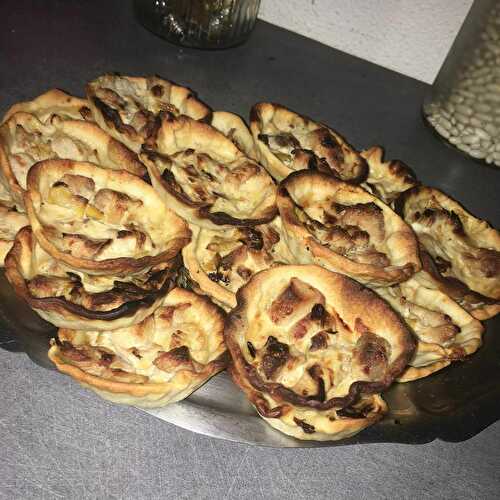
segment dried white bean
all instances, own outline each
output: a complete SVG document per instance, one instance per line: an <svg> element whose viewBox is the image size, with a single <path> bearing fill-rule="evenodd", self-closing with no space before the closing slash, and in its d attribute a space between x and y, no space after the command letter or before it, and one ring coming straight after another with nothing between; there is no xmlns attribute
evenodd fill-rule
<svg viewBox="0 0 500 500"><path fill-rule="evenodd" d="M483 140L491 140L491 138L489 134L484 130L482 128L476 127L474 130L476 136Z"/></svg>
<svg viewBox="0 0 500 500"><path fill-rule="evenodd" d="M464 135L462 138L462 142L470 145L479 143L480 138L475 135Z"/></svg>
<svg viewBox="0 0 500 500"><path fill-rule="evenodd" d="M469 117L459 113L456 113L455 116L456 120L460 123L464 124L465 125L469 123Z"/></svg>
<svg viewBox="0 0 500 500"><path fill-rule="evenodd" d="M493 92L500 93L500 84L498 83L491 83L487 85L487 89Z"/></svg>
<svg viewBox="0 0 500 500"><path fill-rule="evenodd" d="M475 103L474 108L477 111L483 113L487 113L491 110L491 106L487 104L483 103Z"/></svg>
<svg viewBox="0 0 500 500"><path fill-rule="evenodd" d="M491 114L481 113L476 113L475 118L481 120L482 122L491 123L493 120L493 116L489 115Z"/></svg>
<svg viewBox="0 0 500 500"><path fill-rule="evenodd" d="M449 130L452 128L452 125L450 121L448 120L443 116L439 119L439 123L444 129Z"/></svg>
<svg viewBox="0 0 500 500"><path fill-rule="evenodd" d="M492 102L499 103L500 101L500 94L499 94L492 92L488 92L488 93L484 95L485 100Z"/></svg>
<svg viewBox="0 0 500 500"><path fill-rule="evenodd" d="M477 116L472 116L470 119L471 126L472 125L476 127L481 127L483 126L483 122L479 119L478 120Z"/></svg>
<svg viewBox="0 0 500 500"><path fill-rule="evenodd" d="M484 126L484 130L490 134L491 136L495 136L497 134L498 130L493 124L489 123Z"/></svg>
<svg viewBox="0 0 500 500"><path fill-rule="evenodd" d="M459 104L463 102L464 101L464 97L457 94L454 94L450 96L449 101L450 101L455 104Z"/></svg>
<svg viewBox="0 0 500 500"><path fill-rule="evenodd" d="M462 104L458 104L455 108L457 112L467 116L469 116L473 114L473 109L470 107L466 105Z"/></svg>
<svg viewBox="0 0 500 500"><path fill-rule="evenodd" d="M450 134L448 130L439 125L437 125L436 124L435 129L439 134L447 139L450 137Z"/></svg>
<svg viewBox="0 0 500 500"><path fill-rule="evenodd" d="M485 157L486 156L485 152L477 150L471 150L468 152L470 156L477 159L481 159Z"/></svg>

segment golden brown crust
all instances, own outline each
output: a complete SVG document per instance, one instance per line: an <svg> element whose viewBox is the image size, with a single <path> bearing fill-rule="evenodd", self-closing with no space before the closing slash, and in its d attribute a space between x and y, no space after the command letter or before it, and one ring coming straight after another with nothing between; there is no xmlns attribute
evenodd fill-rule
<svg viewBox="0 0 500 500"><path fill-rule="evenodd" d="M137 177L125 171L104 169L90 163L65 160L46 160L36 164L29 170L25 201L28 216L34 233L41 247L53 257L71 268L90 274L123 276L136 273L173 259L190 240L190 232L186 224L166 207L152 187Z"/></svg>
<svg viewBox="0 0 500 500"><path fill-rule="evenodd" d="M159 116L163 111L176 115L186 115L196 120L210 121L211 115L211 109L200 101L190 89L175 84L157 77L132 77L107 74L100 77L89 83L86 88L87 95L92 114L97 124L111 135L125 144L135 152L139 152L142 144L157 129Z"/></svg>
<svg viewBox="0 0 500 500"><path fill-rule="evenodd" d="M150 316L140 323L131 327L108 332L90 331L59 330L58 339L52 342L49 352L49 357L60 371L69 375L83 385L93 390L103 397L112 401L146 407L157 407L183 399L214 375L225 368L227 360L223 338L224 313L206 298L189 291L177 288L167 295L158 309Z"/></svg>
<svg viewBox="0 0 500 500"><path fill-rule="evenodd" d="M420 269L417 241L410 227L386 205L377 198L361 188L338 180L324 173L301 171L292 174L280 184L277 201L288 245L297 262L302 264L315 263L334 271L342 272L364 283L376 286L385 286L406 280Z"/></svg>
<svg viewBox="0 0 500 500"><path fill-rule="evenodd" d="M18 112L10 117L0 128L0 181L8 187L18 208L23 209L23 197L26 186L26 179L29 168L38 161L54 158L68 159L78 161L90 161L103 167L118 170L123 169L141 177L147 173L146 168L139 160L135 153L100 129L96 124L79 120L62 119L55 114L43 124L33 115L22 112Z"/></svg>
<svg viewBox="0 0 500 500"><path fill-rule="evenodd" d="M324 412L335 410L338 416L360 403L360 397L377 393L388 387L402 372L413 354L415 342L410 332L392 309L374 293L347 277L316 266L279 266L257 274L237 292L237 307L231 311L226 322L225 339L233 362L232 371L233 379L251 399L261 415L267 418L282 418L290 407L303 411L309 410L312 417L320 417Z"/></svg>
<svg viewBox="0 0 500 500"><path fill-rule="evenodd" d="M417 279L413 278L396 286L381 288L376 290L401 316L405 321L418 340L415 353L404 373L398 379L401 383L425 377L447 366L454 361L461 360L473 353L481 346L482 340L483 327L479 321L475 319L444 293L421 286Z"/></svg>
<svg viewBox="0 0 500 500"><path fill-rule="evenodd" d="M109 277L103 280L95 279L83 274L77 275L55 261L38 246L29 227L25 227L17 234L13 246L6 259L6 275L18 296L22 298L43 318L58 327L91 330L95 329L108 330L124 327L140 322L157 308L174 282L174 272L179 263L175 261L168 263L141 275L127 277L126 281Z"/></svg>
<svg viewBox="0 0 500 500"><path fill-rule="evenodd" d="M280 219L278 217L269 224L252 228L235 228L224 231L214 231L191 226L192 240L182 251L185 266L201 291L226 308L232 308L236 306L236 291L242 286L257 272L279 264L285 264L293 261L293 257L290 253L284 241Z"/></svg>
<svg viewBox="0 0 500 500"><path fill-rule="evenodd" d="M473 291L466 285L459 280L450 276L443 276L440 272L432 257L421 247L420 254L422 265L422 270L415 274L414 278L424 287L440 291L448 296L468 312L475 318L482 321L493 317L500 312L500 300L496 300L485 296Z"/></svg>
<svg viewBox="0 0 500 500"><path fill-rule="evenodd" d="M148 140L147 149L140 156L147 167L152 183L167 204L179 215L192 224L215 230L236 226L252 226L266 223L273 219L277 212L275 201L276 187L272 179L261 165L245 156L227 137L211 126L183 116L176 118L171 114L163 118L161 126L156 135Z"/></svg>
<svg viewBox="0 0 500 500"><path fill-rule="evenodd" d="M260 416L272 427L286 434L301 440L328 441L334 441L350 437L379 421L387 413L388 408L381 396L376 394L363 396L357 404L342 410L313 411L287 404L279 404L267 395L264 397L249 384L235 374L233 364L228 368L232 377L252 403Z"/></svg>
<svg viewBox="0 0 500 500"><path fill-rule="evenodd" d="M258 154L252 134L244 121L240 116L226 111L217 111L213 113L212 118L211 125L222 133L227 137L248 157L254 160L258 160Z"/></svg>
<svg viewBox="0 0 500 500"><path fill-rule="evenodd" d="M331 174L345 181L353 183L361 183L366 179L368 168L365 159L337 132L325 125L298 114L280 105L265 102L253 105L250 115L250 127L259 156L259 160L276 180L280 181L294 171L305 169L321 170Z"/></svg>
<svg viewBox="0 0 500 500"><path fill-rule="evenodd" d="M5 123L10 117L16 113L21 112L32 114L42 122L46 122L56 115L64 119L80 120L89 118L88 100L70 95L59 89L52 89L32 100L14 104L6 113L3 118L2 123Z"/></svg>
<svg viewBox="0 0 500 500"><path fill-rule="evenodd" d="M468 212L458 203L439 190L424 186L420 186L405 192L398 201L398 208L403 217L416 233L421 244L434 260L442 276L458 280L475 292L498 301L500 297L500 233L486 222L475 217Z"/></svg>
<svg viewBox="0 0 500 500"><path fill-rule="evenodd" d="M29 222L25 214L19 213L16 209L4 204L0 201L0 267L4 267L4 259L12 247L14 239L18 231L25 226L29 226Z"/></svg>
<svg viewBox="0 0 500 500"><path fill-rule="evenodd" d="M380 146L374 146L361 152L361 156L365 158L368 164L368 176L363 186L390 206L400 194L417 185L418 183L416 176L410 168L400 160L395 160L383 161L384 149Z"/></svg>

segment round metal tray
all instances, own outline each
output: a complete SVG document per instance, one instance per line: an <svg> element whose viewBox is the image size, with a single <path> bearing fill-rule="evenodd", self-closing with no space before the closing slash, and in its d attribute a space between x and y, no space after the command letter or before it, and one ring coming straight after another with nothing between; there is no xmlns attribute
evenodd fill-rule
<svg viewBox="0 0 500 500"><path fill-rule="evenodd" d="M308 447L331 446L373 442L424 443L438 438L448 441L461 441L470 438L492 423L500 418L500 407L497 403L500 397L500 334L500 316L488 322L483 345L479 352L464 361L453 365L427 378L404 384L395 384L383 395L390 408L388 415L380 422L349 439L327 442L302 441L288 437L273 429L261 419L226 373L219 374L184 401L158 409L144 411L156 417L188 430L209 436L249 444L276 447ZM15 295L4 275L0 272L0 325L5 333L17 341L19 350L24 351L36 363L44 367L54 369L47 356L49 339L55 334L55 328L43 320Z"/></svg>

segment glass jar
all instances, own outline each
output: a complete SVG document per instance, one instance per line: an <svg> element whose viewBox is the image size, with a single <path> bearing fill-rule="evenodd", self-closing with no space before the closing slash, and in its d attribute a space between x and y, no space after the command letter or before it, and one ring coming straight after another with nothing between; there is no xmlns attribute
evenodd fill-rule
<svg viewBox="0 0 500 500"><path fill-rule="evenodd" d="M214 49L225 48L240 44L248 38L255 24L261 0L134 0L134 6L135 14L140 23L149 30L173 43L184 46L208 49Z"/></svg>
<svg viewBox="0 0 500 500"><path fill-rule="evenodd" d="M496 0L476 0L473 5L424 103L423 110L425 119L443 139L471 157L500 167L500 2Z"/></svg>

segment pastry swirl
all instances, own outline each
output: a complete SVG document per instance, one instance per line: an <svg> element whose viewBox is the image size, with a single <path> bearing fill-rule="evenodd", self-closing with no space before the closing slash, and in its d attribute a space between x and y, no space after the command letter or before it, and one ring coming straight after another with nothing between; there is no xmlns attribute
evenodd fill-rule
<svg viewBox="0 0 500 500"><path fill-rule="evenodd" d="M60 371L69 375L84 386L91 389L104 398L114 402L152 408L161 406L184 399L211 377L225 368L227 363L226 349L223 338L224 313L207 298L177 287L169 293L157 309L140 323L130 327L105 332L59 329L57 340L52 340L49 357Z"/></svg>
<svg viewBox="0 0 500 500"><path fill-rule="evenodd" d="M97 78L88 84L86 88L89 105L94 119L101 128L136 152L140 151L141 146L159 125L159 114L166 111L177 116L186 115L196 120L210 121L211 115L211 109L201 102L190 89L175 84L157 77L132 77L107 74Z"/></svg>
<svg viewBox="0 0 500 500"><path fill-rule="evenodd" d="M225 136L213 127L196 121L184 116L176 118L172 115L165 115L161 126L156 135L148 140L147 147L140 157L147 167L153 185L168 205L180 216L192 224L209 229L219 230L233 226L254 226L271 221L276 215L276 187L273 180L261 165L247 157Z"/></svg>
<svg viewBox="0 0 500 500"><path fill-rule="evenodd" d="M129 172L105 169L90 163L67 160L47 160L38 163L30 169L24 198L28 216L35 236L41 247L50 255L70 268L90 274L124 276L137 273L174 258L190 239L190 232L185 222L166 207L152 186Z"/></svg>
<svg viewBox="0 0 500 500"><path fill-rule="evenodd" d="M311 263L319 264L331 270L346 274L363 283L375 286L385 286L404 281L420 269L417 240L411 228L384 203L361 188L338 180L326 174L318 172L301 171L292 174L280 184L277 201L288 246L298 263L306 264Z"/></svg>
<svg viewBox="0 0 500 500"><path fill-rule="evenodd" d="M280 105L263 102L253 106L250 113L250 126L259 154L259 158L261 162L275 179L280 181L294 171L305 169L319 170L332 174L342 180L354 183L359 183L365 180L368 172L367 164L364 158L337 132L325 125L298 114Z"/></svg>
<svg viewBox="0 0 500 500"><path fill-rule="evenodd" d="M109 276L95 276L74 272L52 258L37 244L30 227L24 227L16 236L13 247L5 259L6 275L18 296L22 298L43 318L58 327L85 330L97 329L104 330L111 330L132 325L141 321L156 309L174 283L175 271L179 264L179 259L159 265L143 273L120 278Z"/></svg>
<svg viewBox="0 0 500 500"><path fill-rule="evenodd" d="M318 266L279 266L254 275L237 293L237 307L230 312L225 329L225 339L233 362L231 371L233 378L261 414L273 425L273 419L280 419L292 411L300 411L311 416L310 420L295 423L307 434L303 424L313 425L314 430L308 438L314 439L315 419L320 418L325 425L318 429L320 434L329 434L329 439L335 439L335 421L345 415L368 397L384 390L401 374L413 354L415 342L411 333L393 310L373 292L345 276L328 271ZM366 413L371 415L366 424L374 421L373 409L379 417L384 403L371 401Z"/></svg>
<svg viewBox="0 0 500 500"><path fill-rule="evenodd" d="M3 118L2 124L9 120L11 116L19 112L28 113L35 116L39 120L44 123L48 121L55 115L62 119L80 120L85 119L87 120L91 118L87 100L73 96L59 89L52 89L31 100L14 104L6 113Z"/></svg>
<svg viewBox="0 0 500 500"><path fill-rule="evenodd" d="M26 187L27 174L32 165L39 161L50 159L66 159L78 161L88 161L106 168L118 170L123 169L141 177L146 174L146 168L139 160L135 153L100 129L96 124L79 120L67 120L55 115L43 124L35 115L19 112L10 117L0 128L0 182L9 189L13 199L19 209L23 209L23 195Z"/></svg>
<svg viewBox="0 0 500 500"><path fill-rule="evenodd" d="M420 277L427 282L434 281L440 289L446 293L447 288L466 307L468 303L472 314L477 309L480 317L488 314L486 307L491 315L500 303L500 233L486 222L475 217L464 209L461 205L437 189L420 186L405 192L398 201L398 210L417 235L422 247L432 259L427 265L427 274ZM431 271L434 265L438 273ZM467 289L475 293L468 293ZM481 296L487 299L482 301Z"/></svg>
<svg viewBox="0 0 500 500"><path fill-rule="evenodd" d="M404 373L397 380L401 382L406 382L427 376L449 365L454 361L461 360L473 353L481 346L482 341L483 325L444 293L421 286L418 280L411 277L409 280L398 285L376 289L377 293L383 297L402 317L417 339L417 347L414 355Z"/></svg>

